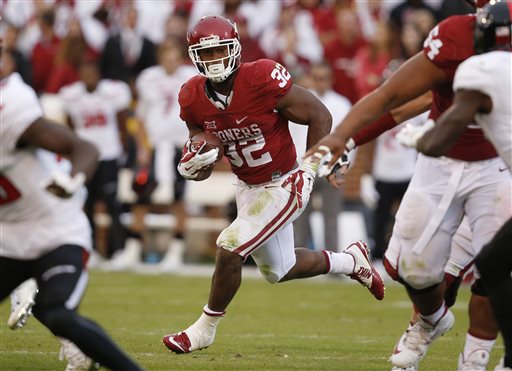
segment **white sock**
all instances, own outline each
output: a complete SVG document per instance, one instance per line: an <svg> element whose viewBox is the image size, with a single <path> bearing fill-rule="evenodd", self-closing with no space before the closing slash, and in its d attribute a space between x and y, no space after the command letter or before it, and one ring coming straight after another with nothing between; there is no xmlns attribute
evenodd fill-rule
<svg viewBox="0 0 512 371"><path fill-rule="evenodd" d="M343 253L337 253L330 251L326 250L322 250L328 266L328 273L334 273L350 275L354 272L355 263L354 259L351 254Z"/></svg>
<svg viewBox="0 0 512 371"><path fill-rule="evenodd" d="M447 310L444 300L442 304L442 305L433 313L429 315L424 315L420 313L420 317L425 321L435 326L440 319L446 314Z"/></svg>
<svg viewBox="0 0 512 371"><path fill-rule="evenodd" d="M214 334L217 326L220 321L224 316L225 312L216 312L209 309L206 304L203 309L203 312L199 319L192 325L189 327L204 333Z"/></svg>
<svg viewBox="0 0 512 371"><path fill-rule="evenodd" d="M466 333L466 340L463 352L465 360L471 353L476 350L480 350L484 349L490 353L495 343L496 339L491 340L481 339L471 335L472 334Z"/></svg>

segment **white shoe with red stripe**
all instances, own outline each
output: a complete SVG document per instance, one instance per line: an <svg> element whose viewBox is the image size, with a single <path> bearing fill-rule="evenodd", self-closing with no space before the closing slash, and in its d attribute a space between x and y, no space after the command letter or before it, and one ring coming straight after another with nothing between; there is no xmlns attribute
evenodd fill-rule
<svg viewBox="0 0 512 371"><path fill-rule="evenodd" d="M209 334L202 332L196 330L192 328L188 328L187 330L174 334L166 335L162 340L164 344L168 349L177 354L189 353L197 350L201 350L206 348L213 343L215 336L215 331L213 334Z"/></svg>
<svg viewBox="0 0 512 371"><path fill-rule="evenodd" d="M212 344L215 338L216 328L220 320L224 316L225 312L217 312L211 311L206 305L203 309L203 313L197 321L185 330L181 332L164 336L163 341L164 344L168 349L177 354L188 353L206 348Z"/></svg>
<svg viewBox="0 0 512 371"><path fill-rule="evenodd" d="M348 276L355 280L356 280L369 289L376 299L381 300L384 298L385 292L385 288L383 280L373 265L369 257L369 250L366 243L362 241L356 241L347 247L343 252L352 256L354 260L354 268L353 273Z"/></svg>
<svg viewBox="0 0 512 371"><path fill-rule="evenodd" d="M448 309L444 316L433 326L420 318L416 324L415 324L406 331L398 343L390 359L393 366L406 369L412 366L416 366L419 362L425 356L429 346L434 340L443 335L451 329L455 321L454 317L451 311Z"/></svg>

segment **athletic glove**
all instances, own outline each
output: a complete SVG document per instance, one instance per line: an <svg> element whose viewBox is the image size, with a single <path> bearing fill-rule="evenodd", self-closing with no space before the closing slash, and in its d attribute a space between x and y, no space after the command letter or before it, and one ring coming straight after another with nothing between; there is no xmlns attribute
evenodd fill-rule
<svg viewBox="0 0 512 371"><path fill-rule="evenodd" d="M46 188L47 191L61 198L69 198L79 189L84 185L86 178L84 173L80 172L72 176L68 173L63 171L54 171L52 174L52 181Z"/></svg>
<svg viewBox="0 0 512 371"><path fill-rule="evenodd" d="M338 159L333 166L329 167L326 162L320 165L320 167L318 172L318 176L321 177L327 177L327 178L333 174L334 174L340 169L345 166L347 167L351 164L348 160L347 154L345 153L339 158Z"/></svg>
<svg viewBox="0 0 512 371"><path fill-rule="evenodd" d="M217 159L219 150L216 148L204 153L200 153L206 144L206 140L193 144L190 138L185 145L182 152L182 157L177 168L179 173L186 179L192 180L198 177L200 171L213 164Z"/></svg>
<svg viewBox="0 0 512 371"><path fill-rule="evenodd" d="M413 125L409 123L397 133L396 138L400 144L412 148L416 148L417 143L422 136L427 132L431 130L435 125L435 120L429 119L422 125Z"/></svg>

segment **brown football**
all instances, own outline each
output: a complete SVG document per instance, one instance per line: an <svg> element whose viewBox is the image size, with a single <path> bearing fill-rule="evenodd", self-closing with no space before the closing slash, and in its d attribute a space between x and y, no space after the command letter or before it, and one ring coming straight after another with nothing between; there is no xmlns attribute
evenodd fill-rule
<svg viewBox="0 0 512 371"><path fill-rule="evenodd" d="M200 153L205 153L212 149L216 148L220 149L218 155L216 162L209 166L199 171L198 176L194 179L197 181L204 180L210 176L215 166L222 158L224 154L224 150L223 145L221 141L217 136L212 133L208 132L202 132L197 134L191 138L191 144L192 148L200 146L203 139L206 143Z"/></svg>
<svg viewBox="0 0 512 371"><path fill-rule="evenodd" d="M200 153L204 153L210 151L211 149L218 148L219 150L218 156L216 162L219 162L222 158L224 154L224 150L223 145L221 141L217 136L212 133L208 132L202 132L197 134L191 138L191 142L192 148L200 146L200 145L203 140L207 143L203 148Z"/></svg>

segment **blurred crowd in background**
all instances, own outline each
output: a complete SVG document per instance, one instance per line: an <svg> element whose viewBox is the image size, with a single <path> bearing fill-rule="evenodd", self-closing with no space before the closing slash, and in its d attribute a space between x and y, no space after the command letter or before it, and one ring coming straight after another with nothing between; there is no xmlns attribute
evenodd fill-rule
<svg viewBox="0 0 512 371"><path fill-rule="evenodd" d="M286 67L297 84L314 91L332 112L336 126L352 105L380 85L405 60L421 50L423 41L436 23L450 15L469 13L473 11L463 0L256 0L252 1L232 0L3 0L1 4L1 31L4 38L4 68L11 68L36 90L48 116L69 126L98 145L102 156L98 174L88 186L89 194L86 210L96 230L96 245L99 257L118 259L120 269L142 258L149 262L166 262L170 271L181 264L197 234L186 236L193 229L187 215L209 215L211 220L232 218L232 206L210 187L195 191L204 197L219 198L206 203L207 209L198 210L188 204L185 195L190 184L176 175L175 168L188 132L179 118L177 95L180 85L196 73L187 56L186 31L204 15L221 14L236 23L242 47L242 63L264 58L273 59ZM311 208L323 210L322 206L331 206L330 215L339 215L342 211L355 210L365 216L365 228L371 240L374 259L381 260L393 220L394 212L412 174L416 155L413 150L403 148L393 139L399 127L358 149L352 160L351 171L341 192L323 186L312 199ZM148 246L155 243L148 234L148 214L169 214L171 218L165 219L173 233L160 250ZM318 246L307 227L297 229L307 235L295 236L300 244L315 248L339 249L337 223L324 225L324 246ZM104 127L107 113L118 125L110 135L86 129ZM202 240L208 246L197 255L212 255L215 244L215 234ZM305 138L299 132L296 136L300 153L304 151ZM223 161L214 173L221 173L230 167ZM102 95L91 101L86 94L101 91ZM86 119L79 117L88 104L90 113ZM303 222L306 227L310 221L308 213ZM101 109L102 104L106 105L101 114L92 111Z"/></svg>

